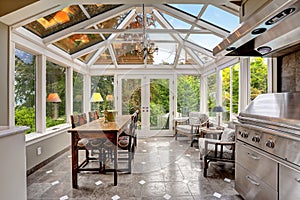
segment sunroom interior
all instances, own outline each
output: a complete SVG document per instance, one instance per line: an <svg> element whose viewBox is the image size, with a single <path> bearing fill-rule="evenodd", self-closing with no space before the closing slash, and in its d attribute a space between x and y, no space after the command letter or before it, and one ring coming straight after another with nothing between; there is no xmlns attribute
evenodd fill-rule
<svg viewBox="0 0 300 200"><path fill-rule="evenodd" d="M1 90L0 105L2 116L0 120L1 130L11 132L22 132L22 138L4 141L24 149L24 155L16 155L19 170L29 175L55 156L69 149L71 136L66 131L71 128L70 115L76 113L85 113L99 109L101 117L103 109L116 110L120 115L131 114L136 110L140 111L138 135L142 138L174 135L174 118L185 117L192 111L199 111L207 114L212 122L216 124L218 119L212 110L213 106L222 105L227 111L221 114L221 124L225 127L227 122L236 120L238 113L242 110L259 94L281 91L281 84L277 80L281 73L277 71L277 59L271 57L225 56L225 51L216 53L221 43L238 30L248 20L240 17L242 1L223 0L197 1L192 0L184 1L170 0L162 2L158 1L142 1L138 2L121 0L101 2L96 0L64 1L29 0L11 4L1 3L0 19L1 43ZM1 148L0 156L4 159L14 156L3 154L7 149ZM22 180L19 189L26 196ZM12 164L7 164L6 169L10 168Z"/></svg>

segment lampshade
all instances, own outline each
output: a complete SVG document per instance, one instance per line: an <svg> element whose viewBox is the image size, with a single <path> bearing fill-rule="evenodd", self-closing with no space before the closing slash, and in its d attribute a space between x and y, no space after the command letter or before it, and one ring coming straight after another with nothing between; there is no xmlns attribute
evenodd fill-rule
<svg viewBox="0 0 300 200"><path fill-rule="evenodd" d="M55 21L62 24L67 22L71 20L70 19L68 15L69 14L64 11L58 11L53 18Z"/></svg>
<svg viewBox="0 0 300 200"><path fill-rule="evenodd" d="M91 98L91 102L103 102L103 99L100 93L93 93L92 97Z"/></svg>
<svg viewBox="0 0 300 200"><path fill-rule="evenodd" d="M114 99L113 95L107 95L106 97L106 101L113 101Z"/></svg>
<svg viewBox="0 0 300 200"><path fill-rule="evenodd" d="M47 98L47 102L51 102L56 103L61 102L61 100L58 94L59 93L50 93Z"/></svg>
<svg viewBox="0 0 300 200"><path fill-rule="evenodd" d="M226 109L222 106L215 106L214 108L213 106L212 112L226 112Z"/></svg>

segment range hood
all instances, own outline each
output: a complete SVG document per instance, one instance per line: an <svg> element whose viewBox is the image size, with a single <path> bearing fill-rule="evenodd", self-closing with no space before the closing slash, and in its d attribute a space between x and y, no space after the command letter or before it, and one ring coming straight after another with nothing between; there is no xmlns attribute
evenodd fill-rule
<svg viewBox="0 0 300 200"><path fill-rule="evenodd" d="M300 0L272 0L260 9L255 12L247 19L233 32L229 36L213 49L213 56L252 56L275 57L281 56L298 50L300 49L300 12L299 14L300 6Z"/></svg>

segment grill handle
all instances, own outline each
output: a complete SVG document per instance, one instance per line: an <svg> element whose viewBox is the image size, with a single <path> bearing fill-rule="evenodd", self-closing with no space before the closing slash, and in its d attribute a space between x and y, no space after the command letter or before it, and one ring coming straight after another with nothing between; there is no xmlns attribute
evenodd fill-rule
<svg viewBox="0 0 300 200"><path fill-rule="evenodd" d="M256 160L260 160L260 157L257 156L253 154L249 153L248 152L248 156L253 159Z"/></svg>
<svg viewBox="0 0 300 200"><path fill-rule="evenodd" d="M248 175L246 177L250 183L252 183L254 185L258 186L261 184L255 181Z"/></svg>

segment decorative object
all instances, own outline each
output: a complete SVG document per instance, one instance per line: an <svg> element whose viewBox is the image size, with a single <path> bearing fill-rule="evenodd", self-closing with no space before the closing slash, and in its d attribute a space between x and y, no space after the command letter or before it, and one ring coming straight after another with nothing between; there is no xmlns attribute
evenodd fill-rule
<svg viewBox="0 0 300 200"><path fill-rule="evenodd" d="M154 21L153 17L147 17L147 15L145 13L145 7L143 3L142 8L142 16L140 16L138 15L135 22L130 24L130 26L133 26L139 28L141 27L143 29L142 42L136 45L136 50L135 50L138 55L143 57L144 61L145 59L149 59L151 60L153 59L153 55L155 52L158 53L158 48L159 47L155 46L154 42L149 41L149 39L146 34L146 27L151 26L151 25L155 26L155 19Z"/></svg>
<svg viewBox="0 0 300 200"><path fill-rule="evenodd" d="M52 102L53 104L53 108L54 106L53 111L54 111L53 115L53 119L56 120L58 119L58 103L62 102L61 101L60 97L59 97L58 93L50 93L47 98L47 102Z"/></svg>
<svg viewBox="0 0 300 200"><path fill-rule="evenodd" d="M110 94L106 96L107 105L107 109L113 109L113 106L114 96Z"/></svg>
<svg viewBox="0 0 300 200"><path fill-rule="evenodd" d="M226 109L222 106L215 106L214 108L213 106L212 112L216 112L217 116L217 122L218 126L217 124L217 129L221 129L220 123L221 119L221 117L220 113L225 112L226 112Z"/></svg>

